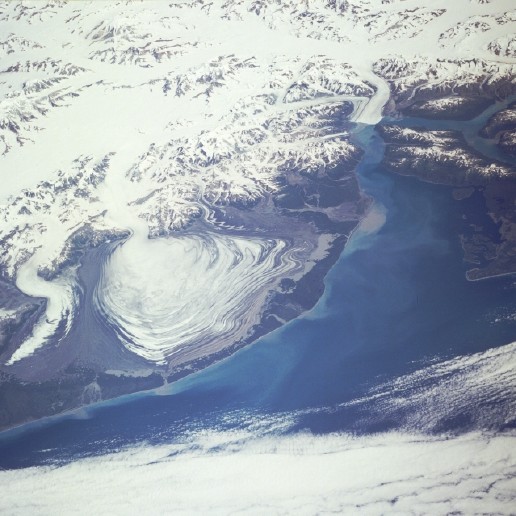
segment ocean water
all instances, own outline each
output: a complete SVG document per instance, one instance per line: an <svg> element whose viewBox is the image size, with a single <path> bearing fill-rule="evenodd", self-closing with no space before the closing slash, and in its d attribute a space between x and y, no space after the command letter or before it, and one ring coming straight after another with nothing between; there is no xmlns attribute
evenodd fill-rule
<svg viewBox="0 0 516 516"><path fill-rule="evenodd" d="M450 188L422 183L415 179L388 174L379 164L384 148L371 127L358 129L355 138L368 150L358 172L362 189L376 201L370 217L355 233L337 263L326 277L326 292L314 309L224 361L156 392L133 395L89 407L71 414L27 425L0 435L0 467L11 468L73 459L120 449L128 444L170 442L195 428L233 429L272 415L279 420L289 414L298 414L297 422L285 431L308 429L320 433L337 431L368 432L396 428L398 422L393 418L366 424L362 422L363 408L354 408L352 401L367 395L375 386L420 369L428 364L497 347L516 340L516 321L499 316L507 312L516 313L516 281L510 276L475 282L468 282L458 233L464 226L464 209L479 218L486 217L481 201L474 197L465 204L452 199ZM455 421L453 430L461 431L461 421Z"/></svg>

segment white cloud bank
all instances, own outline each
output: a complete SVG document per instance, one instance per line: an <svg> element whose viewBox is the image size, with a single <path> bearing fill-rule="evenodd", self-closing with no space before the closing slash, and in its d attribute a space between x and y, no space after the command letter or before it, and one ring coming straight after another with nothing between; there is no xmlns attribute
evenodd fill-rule
<svg viewBox="0 0 516 516"><path fill-rule="evenodd" d="M410 432L438 433L454 427L453 421L463 430L474 429L494 430L513 426L516 418L516 341L506 345L432 364L374 387L365 397L342 404L343 407L357 405L366 407L367 419L372 422L388 419L397 422L398 427Z"/></svg>
<svg viewBox="0 0 516 516"><path fill-rule="evenodd" d="M100 457L83 459L62 467L40 467L0 473L0 513L5 514L240 514L427 514L511 514L516 504L516 433L489 435L474 433L452 438L436 438L395 433L356 438L344 435L315 436L304 434L290 436L251 438L240 432L200 432L182 444L139 447Z"/></svg>
<svg viewBox="0 0 516 516"><path fill-rule="evenodd" d="M239 431L197 430L170 444L130 446L115 453L80 459L63 466L44 466L0 472L0 514L25 515L92 514L96 515L171 514L356 514L513 514L516 506L516 430L473 432L451 437L417 433L414 429L435 429L437 421L459 414L470 414L475 428L510 428L514 415L516 342L494 349L437 363L379 386L366 397L355 402L366 406L373 421L381 413L398 422L401 431L358 437L342 434L320 436L304 433L286 435L307 412L278 414L274 416L236 412L226 414L220 425L239 425Z"/></svg>

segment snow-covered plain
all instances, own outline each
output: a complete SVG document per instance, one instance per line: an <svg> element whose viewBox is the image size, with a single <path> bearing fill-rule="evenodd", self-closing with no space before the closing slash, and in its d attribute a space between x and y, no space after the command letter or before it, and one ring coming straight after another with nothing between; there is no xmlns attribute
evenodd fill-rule
<svg viewBox="0 0 516 516"><path fill-rule="evenodd" d="M131 232L133 240L119 248L105 268L99 303L109 320L117 325L129 350L156 362L215 331L211 324L222 324L228 342L253 323L268 292L284 273L299 270L278 237L219 237L215 231L213 211L226 206L251 206L275 193L286 171L312 173L350 159L357 152L347 133L333 123L336 115L352 106L351 120L369 125L378 122L391 92L407 97L426 89L453 95L454 88L516 82L510 35L516 30L512 1L435 0L426 6L420 0L287 1L247 1L207 2L203 0L102 2L48 0L0 2L0 166L2 185L0 192L0 258L5 276L29 295L47 297L47 312L34 327L33 334L5 361L12 365L39 350L64 322L69 329L75 311L74 267L61 268L73 251L71 240L86 226L98 232ZM157 245L167 250L159 267L144 267L136 260L152 256ZM200 219L206 226L207 234L176 238L177 234ZM180 277L190 278L181 284L181 298L154 297L158 283L161 292L179 292ZM251 315L241 322L242 311L236 305L253 297ZM223 297L210 277L214 272L229 288ZM205 266L211 258L207 237L217 250L216 269ZM196 330L189 334L184 327L201 314ZM233 295L236 285L247 285L242 298ZM145 237L169 239L158 245ZM272 248L263 244L268 238L276 242ZM266 258L255 259L266 248ZM179 312L173 310L185 300Z"/></svg>

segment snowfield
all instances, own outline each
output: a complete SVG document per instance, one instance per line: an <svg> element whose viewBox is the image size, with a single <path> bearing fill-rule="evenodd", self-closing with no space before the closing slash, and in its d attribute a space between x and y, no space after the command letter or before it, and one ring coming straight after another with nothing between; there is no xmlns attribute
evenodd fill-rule
<svg viewBox="0 0 516 516"><path fill-rule="evenodd" d="M75 246L79 235L104 235L104 239L133 235L107 262L97 293L99 312L118 329L121 342L132 352L158 364L180 349L194 348L200 355L204 342L220 338L228 343L244 335L257 320L271 288L277 288L282 275L297 279L303 275L296 253L305 252L303 260L324 257L327 241L305 250L301 244L286 246L284 235L248 233L246 226L221 223L220 210L262 208L277 196L286 175L315 175L345 162L351 167L360 151L349 139L349 122L376 124L394 96L400 103L431 96L438 107L451 104L455 95L480 90L494 96L507 95L516 83L514 40L516 18L511 1L436 0L422 7L420 0L246 1L208 2L204 0L152 1L23 1L0 1L0 244L0 264L3 277L29 295L48 299L45 311L26 340L3 361L14 365L46 345L58 329L66 336L77 308Z"/></svg>

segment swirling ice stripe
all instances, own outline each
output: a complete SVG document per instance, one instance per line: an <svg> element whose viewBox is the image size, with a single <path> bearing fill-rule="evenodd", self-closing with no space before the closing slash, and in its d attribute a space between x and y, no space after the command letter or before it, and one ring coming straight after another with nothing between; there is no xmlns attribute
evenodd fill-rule
<svg viewBox="0 0 516 516"><path fill-rule="evenodd" d="M33 327L31 334L16 350L5 365L11 365L24 358L31 356L38 350L47 344L50 339L54 338L59 329L63 328L63 335L67 335L71 328L74 314L77 308L77 301L74 271L71 270L52 281L46 281L38 275L39 257L37 253L19 268L16 279L16 285L21 291L30 296L46 298L46 310Z"/></svg>
<svg viewBox="0 0 516 516"><path fill-rule="evenodd" d="M191 348L208 350L211 345L216 345L219 350L223 342L235 341L244 336L252 325L257 323L270 288L285 274L298 272L304 267L296 255L298 250L292 248L283 240L234 237L214 234L200 236L192 235L156 241L132 239L115 251L106 264L94 296L97 309L116 330L125 346L134 353L154 362L161 362L174 353Z"/></svg>

